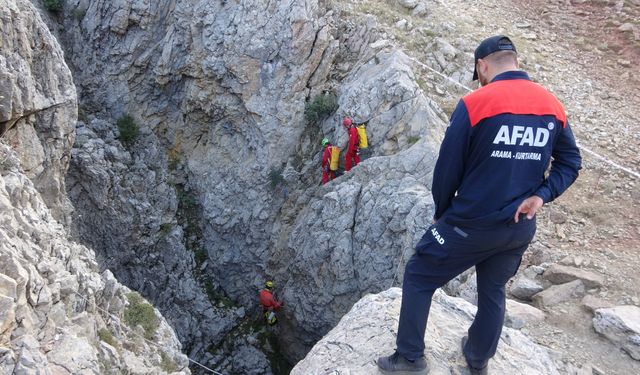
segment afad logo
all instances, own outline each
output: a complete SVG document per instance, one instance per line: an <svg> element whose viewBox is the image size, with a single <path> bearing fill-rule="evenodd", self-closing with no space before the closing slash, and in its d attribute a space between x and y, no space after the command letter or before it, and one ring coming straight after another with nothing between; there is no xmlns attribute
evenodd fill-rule
<svg viewBox="0 0 640 375"><path fill-rule="evenodd" d="M555 126L553 122L549 122L547 128L537 127L515 126L502 125L493 141L493 144L517 145L522 146L544 147L548 143L550 136L550 131L554 129Z"/></svg>
<svg viewBox="0 0 640 375"><path fill-rule="evenodd" d="M436 229L437 228L433 228L432 227L431 232L436 241L441 245L442 245L445 243L445 239L440 235Z"/></svg>

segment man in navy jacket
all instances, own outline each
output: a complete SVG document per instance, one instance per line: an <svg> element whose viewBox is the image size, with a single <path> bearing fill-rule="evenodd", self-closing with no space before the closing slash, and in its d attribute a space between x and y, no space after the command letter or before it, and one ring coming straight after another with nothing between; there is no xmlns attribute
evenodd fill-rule
<svg viewBox="0 0 640 375"><path fill-rule="evenodd" d="M507 36L498 35L484 40L475 51L474 80L478 79L482 87L462 99L454 111L443 141L434 172L432 191L435 207L434 224L429 228L415 248L415 253L406 265L403 284L403 294L395 354L378 359L378 365L384 373L420 373L426 370L424 337L433 291L472 266L476 267L478 291L478 311L466 337L462 338L462 349L472 374L488 374L488 361L495 353L501 332L505 311L505 284L517 271L523 254L533 238L536 229L535 216L537 210L563 193L575 180L581 167L581 157L561 103L543 87L531 81L525 72L519 71L515 46Z"/></svg>

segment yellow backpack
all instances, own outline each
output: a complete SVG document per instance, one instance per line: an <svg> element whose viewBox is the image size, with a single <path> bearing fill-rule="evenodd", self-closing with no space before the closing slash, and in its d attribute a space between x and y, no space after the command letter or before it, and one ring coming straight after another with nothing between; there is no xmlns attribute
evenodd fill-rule
<svg viewBox="0 0 640 375"><path fill-rule="evenodd" d="M273 325L277 323L277 319L276 315L274 311L266 311L264 314L265 320L269 325Z"/></svg>
<svg viewBox="0 0 640 375"><path fill-rule="evenodd" d="M357 126L358 137L359 139L359 143L358 147L361 149L368 148L368 140L366 132L366 128L365 124L362 124Z"/></svg>
<svg viewBox="0 0 640 375"><path fill-rule="evenodd" d="M340 148L336 146L330 146L330 170L333 171L339 170L338 169L339 164Z"/></svg>

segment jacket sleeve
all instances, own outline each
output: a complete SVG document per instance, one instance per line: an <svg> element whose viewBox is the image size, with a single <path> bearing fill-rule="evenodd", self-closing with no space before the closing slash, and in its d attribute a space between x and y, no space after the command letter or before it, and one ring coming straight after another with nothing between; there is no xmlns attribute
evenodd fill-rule
<svg viewBox="0 0 640 375"><path fill-rule="evenodd" d="M330 149L329 147L325 147L322 157L322 162L321 164L322 168L325 168L329 162L330 156Z"/></svg>
<svg viewBox="0 0 640 375"><path fill-rule="evenodd" d="M281 303L274 298L272 300L272 306L274 309L275 310L279 310L281 307Z"/></svg>
<svg viewBox="0 0 640 375"><path fill-rule="evenodd" d="M434 170L432 186L432 193L435 205L435 212L434 219L438 220L450 206L452 200L461 183L465 168L465 161L469 145L469 141L471 130L471 126L467 109L463 101L461 99L453 113L443 141L441 145L438 159Z"/></svg>
<svg viewBox="0 0 640 375"><path fill-rule="evenodd" d="M576 179L581 168L581 156L578 148L576 144L574 136L568 123L561 129L552 151L552 157L551 168L548 176L533 194L542 198L545 203L551 202L565 191Z"/></svg>

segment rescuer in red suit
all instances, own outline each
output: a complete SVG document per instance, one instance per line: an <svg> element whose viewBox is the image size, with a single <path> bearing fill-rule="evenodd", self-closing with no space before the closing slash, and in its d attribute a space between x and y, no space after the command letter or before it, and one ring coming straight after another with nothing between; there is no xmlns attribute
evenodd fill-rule
<svg viewBox="0 0 640 375"><path fill-rule="evenodd" d="M346 172L351 169L352 165L357 166L360 160L359 153L359 141L358 132L352 121L349 117L345 117L343 121L343 125L348 132L349 137L348 146L346 152L344 168Z"/></svg>
<svg viewBox="0 0 640 375"><path fill-rule="evenodd" d="M322 159L322 172L323 170L322 179L322 184L324 185L329 181L335 179L336 176L335 171L330 170L331 156L331 149L332 145L327 138L323 138L322 143L321 143L324 148Z"/></svg>

